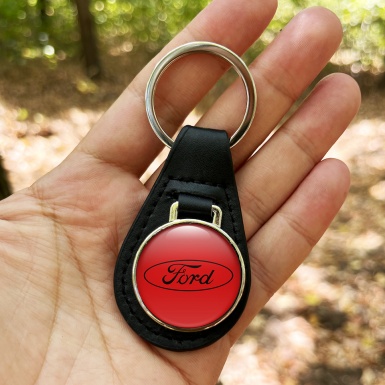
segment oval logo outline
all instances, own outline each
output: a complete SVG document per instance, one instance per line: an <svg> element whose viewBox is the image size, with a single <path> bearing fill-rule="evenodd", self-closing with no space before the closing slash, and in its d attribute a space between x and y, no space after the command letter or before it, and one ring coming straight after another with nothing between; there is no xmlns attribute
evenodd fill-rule
<svg viewBox="0 0 385 385"><path fill-rule="evenodd" d="M178 291L192 292L197 291L202 291L213 290L224 286L231 282L234 277L233 271L226 266L218 263L204 260L191 260L187 259L185 260L173 260L159 263L152 266L147 269L144 273L144 279L150 284L154 286L165 290ZM212 287L200 289L181 289L171 288L155 284L148 279L147 279L146 275L148 271L158 266L167 264L171 264L174 262L180 262L178 263L188 262L193 263L202 262L206 264L215 265L219 266L224 269L231 273L231 277L227 281L218 285Z"/></svg>

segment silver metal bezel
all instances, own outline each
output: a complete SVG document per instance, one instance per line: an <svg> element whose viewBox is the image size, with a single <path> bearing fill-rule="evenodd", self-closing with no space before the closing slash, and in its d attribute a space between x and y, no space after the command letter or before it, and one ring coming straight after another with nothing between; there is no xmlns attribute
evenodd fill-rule
<svg viewBox="0 0 385 385"><path fill-rule="evenodd" d="M146 237L136 253L132 271L132 280L135 294L139 303L148 316L157 323L162 326L175 331L184 332L195 332L209 329L217 325L229 316L237 306L243 294L245 286L245 264L241 253L238 247L229 235L216 225L204 221L192 219L177 219L158 228ZM232 306L223 316L212 323L211 324L196 328L181 328L166 323L154 316L144 303L141 297L137 286L136 275L137 263L144 248L152 238L163 230L179 224L199 224L214 229L226 238L237 254L241 269L241 283L238 295Z"/></svg>
<svg viewBox="0 0 385 385"><path fill-rule="evenodd" d="M246 110L242 122L234 134L230 137L230 147L235 146L244 136L250 127L254 118L257 104L257 97L255 85L253 78L247 66L239 56L224 46L210 42L197 41L188 43L178 47L171 51L163 57L155 67L148 81L145 94L145 102L147 115L151 126L158 138L167 146L171 148L174 142L165 132L159 122L155 110L154 103L156 87L161 76L171 64L182 57L195 52L204 52L218 56L224 59L231 64L242 80L246 91Z"/></svg>

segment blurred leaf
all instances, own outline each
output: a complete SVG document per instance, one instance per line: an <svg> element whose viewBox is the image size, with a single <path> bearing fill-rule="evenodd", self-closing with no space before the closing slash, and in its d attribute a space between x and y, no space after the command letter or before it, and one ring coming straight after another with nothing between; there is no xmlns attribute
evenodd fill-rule
<svg viewBox="0 0 385 385"><path fill-rule="evenodd" d="M92 81L88 79L81 79L76 82L76 89L83 94L93 94L97 93L98 89L98 86Z"/></svg>
<svg viewBox="0 0 385 385"><path fill-rule="evenodd" d="M24 121L28 119L29 114L28 110L24 108L20 108L17 113L17 120L20 121Z"/></svg>
<svg viewBox="0 0 385 385"><path fill-rule="evenodd" d="M317 293L313 292L310 292L306 294L304 299L307 305L310 306L315 306L319 305L322 301L322 299Z"/></svg>

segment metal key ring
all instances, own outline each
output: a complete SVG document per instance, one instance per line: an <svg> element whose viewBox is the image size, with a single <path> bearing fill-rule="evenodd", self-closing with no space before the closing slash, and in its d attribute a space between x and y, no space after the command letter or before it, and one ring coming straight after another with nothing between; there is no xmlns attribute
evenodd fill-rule
<svg viewBox="0 0 385 385"><path fill-rule="evenodd" d="M230 137L230 147L235 146L243 137L251 126L253 119L255 115L257 100L255 85L251 74L248 68L242 59L232 51L225 47L215 43L209 42L190 42L174 49L161 59L154 69L147 84L145 96L145 102L148 119L152 128L159 139L167 146L171 148L174 142L165 132L160 125L155 112L154 102L156 86L161 76L169 66L182 57L195 52L206 52L221 57L231 64L242 80L245 87L247 100L245 113L242 122L234 134Z"/></svg>

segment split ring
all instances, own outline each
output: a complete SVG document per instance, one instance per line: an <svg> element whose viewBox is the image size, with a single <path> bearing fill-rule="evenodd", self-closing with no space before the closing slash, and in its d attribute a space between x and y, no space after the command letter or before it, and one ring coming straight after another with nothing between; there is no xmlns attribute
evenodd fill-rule
<svg viewBox="0 0 385 385"><path fill-rule="evenodd" d="M243 137L251 126L256 110L257 98L255 86L252 76L248 68L242 59L228 48L218 44L210 42L191 42L178 47L167 54L155 67L148 82L145 95L145 102L147 115L151 126L158 138L167 146L171 148L174 142L161 127L156 115L154 105L155 93L157 84L161 76L169 66L182 57L195 52L204 52L218 56L224 59L231 64L242 80L246 91L246 109L241 123L237 130L230 138L230 147L235 146Z"/></svg>

